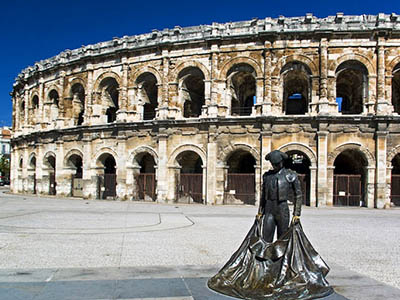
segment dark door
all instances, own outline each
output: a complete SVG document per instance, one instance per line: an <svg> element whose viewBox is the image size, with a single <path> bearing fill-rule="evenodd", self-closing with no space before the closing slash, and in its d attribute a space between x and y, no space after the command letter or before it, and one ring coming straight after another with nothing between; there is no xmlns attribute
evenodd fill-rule
<svg viewBox="0 0 400 300"><path fill-rule="evenodd" d="M361 175L334 175L334 195L333 204L336 206L360 206L362 198L361 179Z"/></svg>
<svg viewBox="0 0 400 300"><path fill-rule="evenodd" d="M34 173L33 178L33 194L36 194L37 193L36 188L36 173Z"/></svg>
<svg viewBox="0 0 400 300"><path fill-rule="evenodd" d="M145 196L147 195L149 197L154 201L156 200L156 187L155 174L153 173L142 173L138 175L137 179L138 195L140 200L145 200Z"/></svg>
<svg viewBox="0 0 400 300"><path fill-rule="evenodd" d="M190 196L192 198L194 202L198 203L202 203L202 185L203 175L201 174L194 174L190 173L192 174L180 174L180 180L179 184L178 193L180 197L186 196Z"/></svg>
<svg viewBox="0 0 400 300"><path fill-rule="evenodd" d="M235 196L235 198L239 199L246 204L255 205L255 174L251 173L247 174L243 173L228 173L227 184L227 189L226 193L229 193Z"/></svg>
<svg viewBox="0 0 400 300"><path fill-rule="evenodd" d="M116 195L116 174L105 174L104 177L104 188L103 199L107 199L109 197L115 197Z"/></svg>
<svg viewBox="0 0 400 300"><path fill-rule="evenodd" d="M55 173L50 173L49 176L49 195L56 195L56 188Z"/></svg>
<svg viewBox="0 0 400 300"><path fill-rule="evenodd" d="M393 174L391 178L391 201L394 205L399 206L400 206L400 175L397 175Z"/></svg>

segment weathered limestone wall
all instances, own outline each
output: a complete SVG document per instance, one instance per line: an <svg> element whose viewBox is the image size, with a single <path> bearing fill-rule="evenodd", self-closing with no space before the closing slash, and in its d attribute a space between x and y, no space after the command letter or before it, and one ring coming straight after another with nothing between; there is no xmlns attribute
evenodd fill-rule
<svg viewBox="0 0 400 300"><path fill-rule="evenodd" d="M392 160L400 152L399 101L393 80L400 69L400 19L397 15L349 16L338 15L320 19L311 15L295 18L265 19L164 30L133 37L127 37L67 51L25 69L16 79L13 92L13 140L11 182L12 192L48 194L50 190L50 175L55 172L57 196L71 196L72 177L76 171L69 160L73 154L82 158L84 198L99 197L98 177L104 174L106 157L112 156L116 162L117 198L125 200L137 200L138 192L135 179L140 172L140 158L146 152L154 158L157 183L157 202L177 201L176 182L181 169L178 159L186 150L195 153L202 159L203 185L201 197L206 204L225 204L229 155L238 150L251 154L255 160L256 204L259 200L262 174L270 167L263 157L273 149L302 152L310 162L310 206L334 205L333 184L336 158L343 153L356 153L363 161L363 206L383 208L390 206ZM297 94L301 99L294 113L289 110L290 98ZM342 108L338 106L337 97L343 98ZM197 115L184 116L188 111Z"/></svg>

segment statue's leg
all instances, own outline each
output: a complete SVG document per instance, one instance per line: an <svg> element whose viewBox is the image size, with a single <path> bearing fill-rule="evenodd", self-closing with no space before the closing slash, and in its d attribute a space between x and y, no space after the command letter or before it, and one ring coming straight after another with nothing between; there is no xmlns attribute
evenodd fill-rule
<svg viewBox="0 0 400 300"><path fill-rule="evenodd" d="M263 237L265 241L272 243L274 235L276 224L275 219L272 213L268 212L265 215L264 220Z"/></svg>
<svg viewBox="0 0 400 300"><path fill-rule="evenodd" d="M277 231L278 239L288 230L290 219L290 215L289 208L287 202L281 202L279 205L279 214L276 220L277 224Z"/></svg>

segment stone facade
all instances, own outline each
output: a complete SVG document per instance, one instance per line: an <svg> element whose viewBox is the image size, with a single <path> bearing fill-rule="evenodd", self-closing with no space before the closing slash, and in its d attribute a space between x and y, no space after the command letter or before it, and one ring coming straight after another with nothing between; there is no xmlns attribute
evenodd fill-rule
<svg viewBox="0 0 400 300"><path fill-rule="evenodd" d="M73 178L80 178L83 198L106 198L106 174L113 174L117 184L114 197L126 200L151 199L161 202L196 201L189 184L184 184L182 174L199 174L194 181L198 202L209 204L238 203L258 203L262 173L270 167L263 158L270 150L279 149L289 153L298 164L298 172L305 175L307 205L348 205L333 199L338 196L351 195L351 188L334 188L335 175L358 176L360 184L360 199L355 202L368 207L389 207L391 203L391 175L399 170L398 156L400 149L400 17L396 15L348 16L339 13L321 20L309 14L299 18L257 19L249 21L169 29L136 36L119 38L73 50L67 50L22 71L16 79L13 90L13 124L11 190L16 193L55 193L60 196L73 196ZM250 174L254 184L253 202L237 196L241 179L237 174ZM152 174L155 192L152 196L140 196L140 174Z"/></svg>

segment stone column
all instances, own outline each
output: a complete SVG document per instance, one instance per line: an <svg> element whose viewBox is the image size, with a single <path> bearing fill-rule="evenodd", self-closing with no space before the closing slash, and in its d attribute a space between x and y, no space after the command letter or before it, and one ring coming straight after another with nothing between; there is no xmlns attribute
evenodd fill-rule
<svg viewBox="0 0 400 300"><path fill-rule="evenodd" d="M390 104L389 99L385 99L385 46L384 48L385 42L385 37L379 37L377 43L377 50L378 62L377 66L378 70L377 79L377 96L376 113L379 115L384 115L389 114L393 112L393 108Z"/></svg>
<svg viewBox="0 0 400 300"><path fill-rule="evenodd" d="M128 193L128 199L130 198L130 200L137 201L141 200L138 193L136 180L136 176L140 174L140 172L141 166L137 165L138 164L130 165L131 162L128 162L129 164L126 171L126 186ZM130 197L129 196L130 194L132 196Z"/></svg>
<svg viewBox="0 0 400 300"><path fill-rule="evenodd" d="M262 114L262 110L264 95L264 77L257 77L256 80L256 102L254 105L252 113L253 116L260 115Z"/></svg>
<svg viewBox="0 0 400 300"><path fill-rule="evenodd" d="M224 204L224 192L226 188L227 181L226 179L227 167L220 161L217 162L216 171L216 191L215 193L216 195L214 203L219 205Z"/></svg>
<svg viewBox="0 0 400 300"><path fill-rule="evenodd" d="M327 175L328 181L327 179L328 185L327 191L328 189L327 195L326 206L333 206L333 194L334 188L333 190L334 175L334 171L335 167L333 166L328 166L327 169ZM317 206L321 206L319 205L317 203ZM319 199L318 200L319 202Z"/></svg>
<svg viewBox="0 0 400 300"><path fill-rule="evenodd" d="M116 192L117 198L123 200L127 200L129 193L126 188L126 167L125 167L127 163L126 158L127 157L126 144L127 137L124 135L119 135L117 138L117 156L118 154L117 163L117 183Z"/></svg>
<svg viewBox="0 0 400 300"><path fill-rule="evenodd" d="M87 81L85 89L85 95L84 112L83 116L84 120L83 121L83 125L90 125L91 123L91 116L93 112L92 110L93 98L93 68L91 64L88 64L87 67L88 68L87 75Z"/></svg>
<svg viewBox="0 0 400 300"><path fill-rule="evenodd" d="M265 160L265 156L272 151L272 129L271 124L265 123L261 126L263 126L260 136L260 152L261 156L260 159L259 174L260 174L258 179L257 177L256 186L257 184L260 188L259 196L256 199L255 205L259 207L259 203L261 195L262 177L264 173L268 171L271 167L269 161Z"/></svg>
<svg viewBox="0 0 400 300"><path fill-rule="evenodd" d="M211 44L210 65L210 72L211 76L210 81L210 102L208 105L208 117L214 118L218 116L218 104L220 95L218 92L218 88L216 79L218 67L218 57L219 49L218 45L213 44L212 46Z"/></svg>
<svg viewBox="0 0 400 300"><path fill-rule="evenodd" d="M45 102L44 97L44 90L43 77L40 77L39 80L38 96L39 98L39 106L37 110L36 111L37 114L36 119L36 124L34 124L35 128L35 130L42 130L43 127L45 122L44 107L45 109L44 102Z"/></svg>
<svg viewBox="0 0 400 300"><path fill-rule="evenodd" d="M265 41L264 63L264 94L262 104L263 102L262 113L264 115L271 115L272 111L271 92L271 82L272 84L271 77L272 60L271 58L272 54L270 49L272 45L269 41Z"/></svg>
<svg viewBox="0 0 400 300"><path fill-rule="evenodd" d="M23 168L22 172L23 184L23 192L25 193L29 191L28 184L28 174L27 169L29 156L29 152L28 146L24 145L23 148Z"/></svg>
<svg viewBox="0 0 400 300"><path fill-rule="evenodd" d="M374 166L368 166L367 169L367 175L368 179L366 189L366 195L364 199L367 202L366 205L369 208L374 208L375 206L375 189L376 185L375 181L376 167Z"/></svg>
<svg viewBox="0 0 400 300"><path fill-rule="evenodd" d="M92 164L95 165L95 161L93 161L97 158L92 157L92 151L91 140L90 135L86 134L82 140L83 148L82 166L83 192L83 198L88 199L96 199L97 181L96 172L92 168Z"/></svg>
<svg viewBox="0 0 400 300"><path fill-rule="evenodd" d="M70 180L70 178L65 178L65 175L63 171L64 150L64 146L63 141L58 140L60 141L56 141L56 152L55 150L56 158L55 174L56 178L55 177L56 185L56 195L60 195L65 196L69 193L69 191L65 191L65 186L66 180Z"/></svg>
<svg viewBox="0 0 400 300"><path fill-rule="evenodd" d="M161 95L158 96L162 98L161 99L160 104L158 109L159 119L167 119L169 116L169 75L169 62L170 64L169 52L167 49L163 49L162 52L162 91Z"/></svg>
<svg viewBox="0 0 400 300"><path fill-rule="evenodd" d="M317 199L318 201L317 206L326 206L332 199L327 199L328 189L328 185L332 180L328 181L327 171L328 141L328 136L329 132L324 130L319 129L321 130L317 132L317 153L318 159L317 157L318 162L317 179ZM333 178L328 178L331 179Z"/></svg>
<svg viewBox="0 0 400 300"><path fill-rule="evenodd" d="M127 117L128 97L128 74L129 68L126 57L123 57L122 60L123 63L122 68L121 85L119 88L120 93L120 97L119 102L120 102L119 109L117 113L117 121L122 122L126 121Z"/></svg>
<svg viewBox="0 0 400 300"><path fill-rule="evenodd" d="M375 206L378 208L390 207L390 198L386 198L387 192L386 177L387 169L386 171L387 164L386 160L387 148L387 141L388 131L377 131L376 134L376 175L375 184L376 182L375 191Z"/></svg>
<svg viewBox="0 0 400 300"><path fill-rule="evenodd" d="M320 42L320 82L319 89L320 97L319 95L318 113L321 114L326 114L330 112L329 106L328 95L328 42L326 38L322 38Z"/></svg>
<svg viewBox="0 0 400 300"><path fill-rule="evenodd" d="M318 113L319 105L319 95L318 97L319 89L319 84L320 80L319 77L315 76L311 76L311 85L310 89L311 89L309 105L309 114L314 115L315 115Z"/></svg>
<svg viewBox="0 0 400 300"><path fill-rule="evenodd" d="M206 198L207 202L205 203L209 205L211 204L215 204L216 198L216 170L218 158L218 152L216 140L217 136L216 130L217 130L215 125L210 125L209 132L208 142L207 147L207 185L206 192L207 190Z"/></svg>
<svg viewBox="0 0 400 300"><path fill-rule="evenodd" d="M168 134L162 132L160 127L160 132L158 136L158 155L159 159L158 164L157 192L157 202L164 203L174 199L167 199L168 187L168 165L167 167L168 159L167 147L168 141Z"/></svg>
<svg viewBox="0 0 400 300"><path fill-rule="evenodd" d="M37 150L36 170L36 182L37 194L46 194L47 192L48 191L44 189L43 184L44 167L43 162L43 154L44 156L43 149L43 144L39 143L36 143Z"/></svg>

